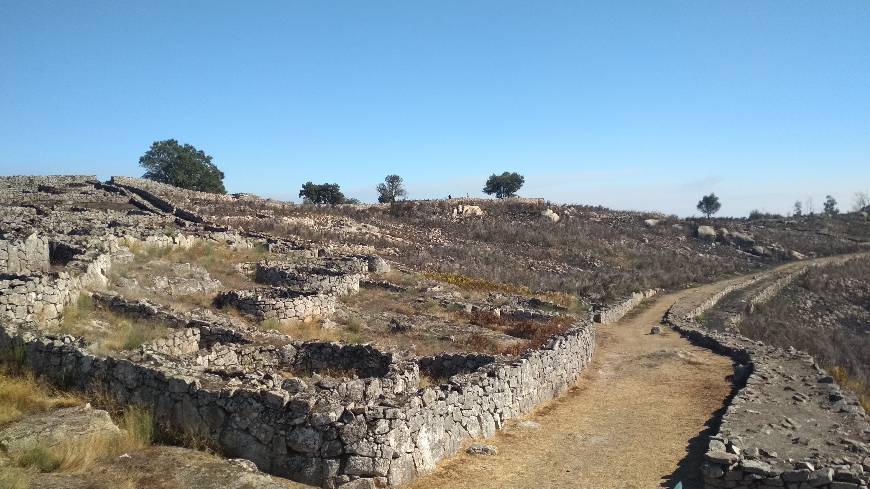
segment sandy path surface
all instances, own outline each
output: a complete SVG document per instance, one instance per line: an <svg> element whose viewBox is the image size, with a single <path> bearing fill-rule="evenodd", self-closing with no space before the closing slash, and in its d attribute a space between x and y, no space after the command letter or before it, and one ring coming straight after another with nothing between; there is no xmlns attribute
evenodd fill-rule
<svg viewBox="0 0 870 489"><path fill-rule="evenodd" d="M692 450L693 458L686 462L690 444L698 443L698 437L716 411L722 408L731 388L728 377L732 372L731 360L695 346L665 327L663 335L649 335L650 328L661 320L669 306L679 297L702 299L729 282L725 281L655 298L652 303L615 324L599 326L598 348L595 359L574 388L566 395L542 407L531 416L510 422L505 430L485 442L498 446L499 454L494 456L458 455L439 465L435 472L407 486L415 489L452 488L546 488L647 489L657 487L672 487L681 479L686 488L698 487L699 450Z"/></svg>

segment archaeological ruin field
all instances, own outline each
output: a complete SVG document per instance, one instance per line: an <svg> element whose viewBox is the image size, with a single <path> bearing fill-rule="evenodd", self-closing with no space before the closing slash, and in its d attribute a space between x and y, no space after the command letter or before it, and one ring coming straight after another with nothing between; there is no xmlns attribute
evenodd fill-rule
<svg viewBox="0 0 870 489"><path fill-rule="evenodd" d="M450 199L379 204L299 205L251 195L195 192L139 178L78 176L4 176L0 186L0 488L228 487L237 488L528 487L667 488L867 488L870 483L870 286L870 221L865 211L824 216L705 219L551 203L541 199Z"/></svg>

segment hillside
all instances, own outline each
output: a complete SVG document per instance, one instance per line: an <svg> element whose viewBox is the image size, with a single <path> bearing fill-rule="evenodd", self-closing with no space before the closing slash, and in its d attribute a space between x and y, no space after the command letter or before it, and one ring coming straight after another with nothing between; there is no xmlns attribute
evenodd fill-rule
<svg viewBox="0 0 870 489"><path fill-rule="evenodd" d="M399 202L394 205L299 206L249 195L215 195L127 177L0 177L0 449L0 467L13 467L16 483L138 487L158 476L150 458L171 464L160 483L244 484L291 485L287 479L318 487L371 488L413 483L432 488L456 475L470 488L491 464L479 457L505 450L494 462L504 469L489 481L501 487L525 487L553 462L567 472L551 480L556 488L581 475L580 487L646 487L679 481L709 487L755 486L765 476L774 488L799 479L829 489L867 485L870 425L857 396L866 373L867 257L870 222L864 214L792 219L690 219L520 199ZM174 449L172 445L220 454L216 457ZM527 455L540 462L534 468L515 462ZM68 425L97 430L99 441Z"/></svg>

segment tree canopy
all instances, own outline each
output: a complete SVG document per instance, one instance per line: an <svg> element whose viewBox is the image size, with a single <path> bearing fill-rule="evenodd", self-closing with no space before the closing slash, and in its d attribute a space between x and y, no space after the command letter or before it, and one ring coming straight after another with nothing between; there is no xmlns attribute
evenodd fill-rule
<svg viewBox="0 0 870 489"><path fill-rule="evenodd" d="M824 214L828 216L834 216L840 213L837 207L837 201L831 195L827 195L824 204Z"/></svg>
<svg viewBox="0 0 870 489"><path fill-rule="evenodd" d="M144 178L186 189L214 193L225 194L226 190L223 183L224 175L212 162L212 157L200 150L189 144L181 145L174 139L154 142L146 153L139 159L139 163L146 171Z"/></svg>
<svg viewBox="0 0 870 489"><path fill-rule="evenodd" d="M697 206L698 210L702 212L708 218L720 210L721 206L719 199L714 192L710 194L702 197L702 199L698 202Z"/></svg>
<svg viewBox="0 0 870 489"><path fill-rule="evenodd" d="M397 175L388 175L383 183L380 183L375 187L379 195L378 200L379 203L392 203L407 196L407 192L404 187L402 178Z"/></svg>
<svg viewBox="0 0 870 489"><path fill-rule="evenodd" d="M303 198L303 203L322 204L327 204L334 205L343 203L347 200L344 195L340 190L340 185L333 183L315 184L309 181L303 185L299 193L299 197Z"/></svg>
<svg viewBox="0 0 870 489"><path fill-rule="evenodd" d="M497 198L502 198L514 196L524 183L524 176L514 172L509 172L505 171L500 175L492 174L487 180L483 192L490 195L495 194Z"/></svg>

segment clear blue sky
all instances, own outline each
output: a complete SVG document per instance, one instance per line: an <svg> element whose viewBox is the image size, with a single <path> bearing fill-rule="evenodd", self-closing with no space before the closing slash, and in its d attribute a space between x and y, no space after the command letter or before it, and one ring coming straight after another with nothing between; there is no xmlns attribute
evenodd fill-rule
<svg viewBox="0 0 870 489"><path fill-rule="evenodd" d="M373 201L375 184L390 172L403 175L414 198L478 194L487 175L509 169L527 175L523 195L573 202L691 214L700 194L714 190L723 200L722 214L740 215L754 208L784 213L796 199L813 198L818 208L827 192L848 208L854 192L870 189L870 1L597 1L287 1L265 2L170 1L0 1L0 174L54 174L141 175L137 159L155 139L175 138L205 150L226 174L227 189L293 199L304 181L338 182L348 195Z"/></svg>

